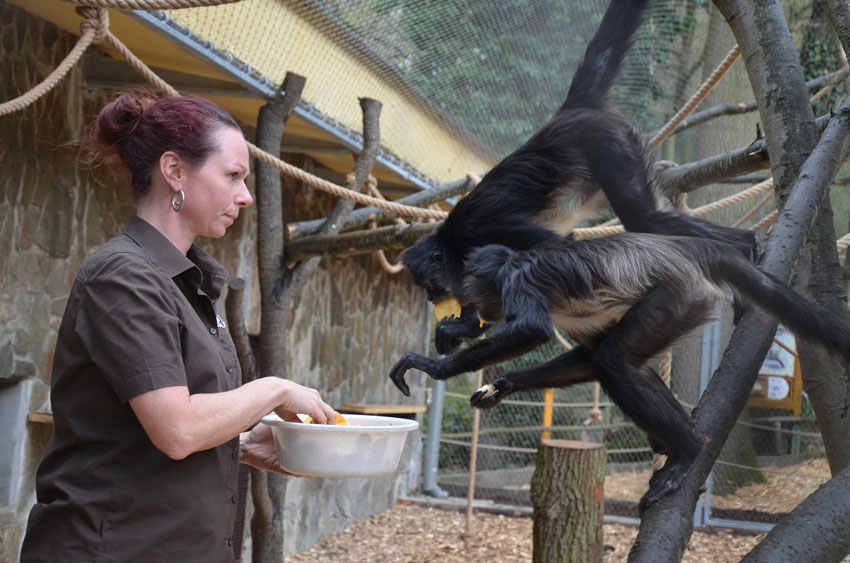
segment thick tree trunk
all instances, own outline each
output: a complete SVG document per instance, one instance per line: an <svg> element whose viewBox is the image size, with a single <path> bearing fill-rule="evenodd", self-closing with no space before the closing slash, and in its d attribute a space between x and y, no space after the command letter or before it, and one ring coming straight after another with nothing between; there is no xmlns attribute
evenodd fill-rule
<svg viewBox="0 0 850 563"><path fill-rule="evenodd" d="M281 206L281 185L280 172L275 168L258 161L256 165L256 186L258 213L258 262L262 312L257 369L259 377L285 377L286 353L286 317L288 309L280 298L280 286L281 280L280 259L284 251L284 225ZM252 523L253 541L253 562L258 563L279 563L283 558L283 507L285 503L286 477L276 474L260 474L256 471L252 474L256 478L251 488L256 509ZM306 79L288 72L282 86L283 94L262 108L259 112L256 144L262 149L274 155L279 154L282 135L286 121L295 109Z"/></svg>
<svg viewBox="0 0 850 563"><path fill-rule="evenodd" d="M782 280L788 280L806 234L812 226L820 202L828 188L829 180L822 182L821 175L835 175L827 154L813 154L800 171L799 164L813 148L817 133L807 96L796 53L780 6L777 1L750 2L746 0L715 0L735 33L754 88L767 135L773 174L780 193L789 197L768 242L762 268ZM720 364L694 414L694 422L700 432L706 436L706 445L678 491L662 499L645 512L637 539L630 554L630 561L680 561L692 530L692 515L701 486L746 401L776 326L774 321L755 311L749 311L741 319ZM845 140L848 121L844 106L826 128L820 145L832 145L835 151L846 150L835 144L836 139ZM788 191L799 171L799 178L789 196Z"/></svg>
<svg viewBox="0 0 850 563"><path fill-rule="evenodd" d="M823 440L831 471L833 476L850 465L850 416L848 410L850 387L850 367L818 346L800 341L798 347L804 388L812 404ZM817 219L804 248L801 271L809 275L800 277L798 284L818 303L830 310L846 312L846 299L836 245L832 210L828 196L823 199ZM848 25L849 9L846 2L833 1L828 2L831 19L845 49L850 48L850 29ZM835 156L837 166L846 155L846 150Z"/></svg>
<svg viewBox="0 0 850 563"><path fill-rule="evenodd" d="M539 445L535 471L531 483L531 496L534 508L533 541L533 561L537 563L570 562L601 562L603 557L604 481L605 477L606 451L602 444L561 440L542 440Z"/></svg>

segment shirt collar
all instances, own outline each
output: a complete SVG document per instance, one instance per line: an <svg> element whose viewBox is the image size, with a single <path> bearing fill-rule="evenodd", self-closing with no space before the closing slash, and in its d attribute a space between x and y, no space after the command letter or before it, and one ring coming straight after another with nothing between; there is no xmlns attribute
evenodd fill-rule
<svg viewBox="0 0 850 563"><path fill-rule="evenodd" d="M185 278L196 288L201 288L214 303L219 297L227 277L227 272L217 261L193 244L184 256L161 232L144 220L134 215L130 219L124 233L140 246L145 249L154 261L158 264L169 277L173 278L185 274Z"/></svg>

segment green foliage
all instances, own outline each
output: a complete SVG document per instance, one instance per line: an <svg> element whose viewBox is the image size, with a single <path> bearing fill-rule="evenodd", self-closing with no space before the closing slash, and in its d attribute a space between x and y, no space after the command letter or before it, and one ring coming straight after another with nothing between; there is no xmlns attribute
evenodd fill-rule
<svg viewBox="0 0 850 563"><path fill-rule="evenodd" d="M352 0L324 0L323 4L342 19L361 39L431 103L498 155L506 154L520 145L547 121L563 101L575 69L604 14L608 0L560 0L545 2L538 0L510 0L506 2L483 2L476 0L374 0L367 2ZM693 16L679 13L676 2L664 1L654 5L652 11L661 14L641 31L613 93L615 105L632 118L639 129L649 130L660 125L660 117L653 119L649 107L667 97L665 87L652 76L657 69L671 67L671 54L679 37L693 32L697 22Z"/></svg>
<svg viewBox="0 0 850 563"><path fill-rule="evenodd" d="M843 66L839 54L839 48L832 35L829 25L825 22L814 19L802 28L802 45L800 51L800 60L805 80L810 80L836 70ZM832 90L813 105L815 116L825 114L832 108L836 108L843 97L843 89L839 87Z"/></svg>

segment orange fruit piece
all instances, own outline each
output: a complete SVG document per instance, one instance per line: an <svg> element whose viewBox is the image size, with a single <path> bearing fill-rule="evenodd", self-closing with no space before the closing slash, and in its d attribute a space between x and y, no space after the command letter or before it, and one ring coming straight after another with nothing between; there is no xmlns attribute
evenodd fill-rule
<svg viewBox="0 0 850 563"><path fill-rule="evenodd" d="M462 307L459 301L454 298L449 298L434 306L434 312L438 321L441 321L445 319L454 317L459 319L461 315Z"/></svg>
<svg viewBox="0 0 850 563"><path fill-rule="evenodd" d="M346 419L345 419L341 413L337 412L336 420L335 421L335 425L350 426L350 425Z"/></svg>

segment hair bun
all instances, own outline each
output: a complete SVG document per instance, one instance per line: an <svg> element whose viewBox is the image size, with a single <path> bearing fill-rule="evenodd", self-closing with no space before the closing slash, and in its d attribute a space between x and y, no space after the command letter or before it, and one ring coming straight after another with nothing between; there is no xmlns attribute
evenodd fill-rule
<svg viewBox="0 0 850 563"><path fill-rule="evenodd" d="M120 154L122 141L126 140L135 130L146 112L156 104L158 98L147 92L130 92L122 94L104 107L99 114L96 127L95 139L103 148L112 147Z"/></svg>

